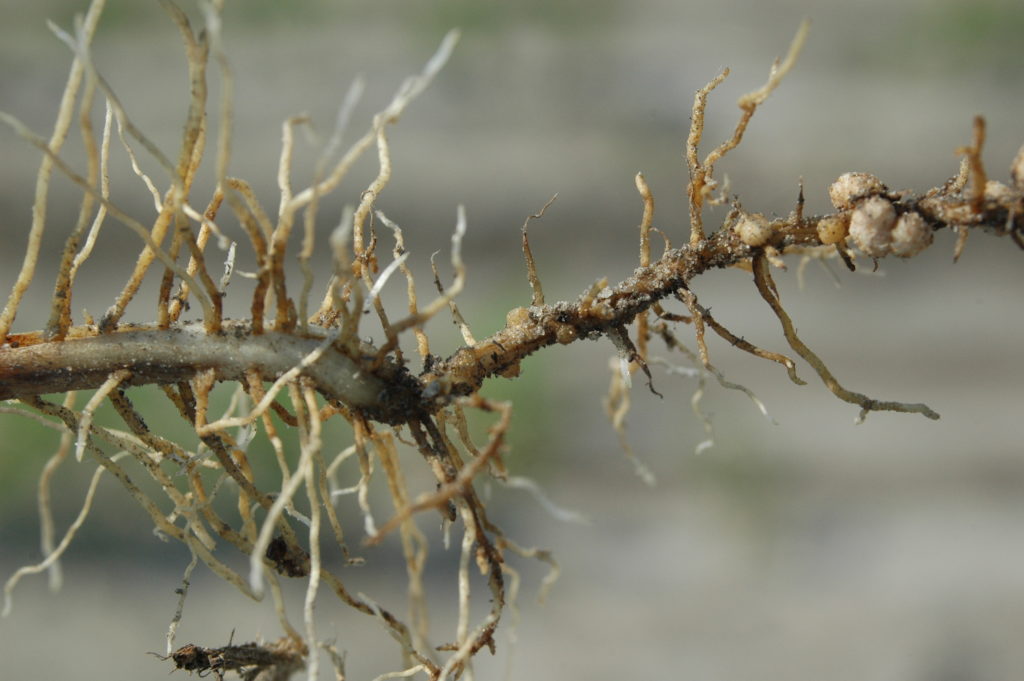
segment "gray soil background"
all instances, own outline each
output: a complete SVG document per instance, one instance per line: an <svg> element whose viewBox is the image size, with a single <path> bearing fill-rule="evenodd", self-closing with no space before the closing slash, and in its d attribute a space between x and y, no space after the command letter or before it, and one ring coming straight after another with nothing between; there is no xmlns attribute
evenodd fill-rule
<svg viewBox="0 0 1024 681"><path fill-rule="evenodd" d="M584 343L551 349L525 362L523 379L488 386L488 394L517 401L509 466L538 480L553 502L587 516L588 524L556 523L525 493L495 489L491 517L522 543L553 548L563 573L544 606L534 601L544 571L525 563L515 643L501 633L497 657L479 656L477 678L896 681L950 681L1019 678L1024 671L1024 377L1024 255L1008 240L976 234L955 266L952 235L940 232L932 248L910 261L882 260L875 275L809 266L799 288L795 257L776 281L801 334L847 386L877 398L927 402L943 419L879 413L854 426L857 409L833 398L804 365L805 387L793 386L780 368L710 340L715 366L756 392L778 425L768 422L742 394L709 384L702 406L714 419L715 447L695 454L705 434L689 403L695 380L655 371L660 400L637 382L629 424L629 444L658 478L650 488L635 475L601 409L611 343ZM505 311L530 300L519 244L521 222L557 192L560 198L532 228L532 244L548 300L572 299L601 276L619 282L635 268L641 206L632 177L643 170L658 202L655 224L678 244L686 238L684 144L694 92L728 65L733 75L711 96L705 148L731 134L738 96L759 86L805 16L814 21L803 57L755 118L741 147L719 166L747 210L786 215L803 177L809 213L827 210L827 184L845 170L874 171L892 188L928 189L954 174L975 113L989 121L985 162L999 180L1024 139L1024 6L1012 0L864 2L631 0L488 2L321 2L228 2L224 37L236 80L234 174L249 179L272 210L281 120L306 111L326 130L350 82L361 73L368 83L348 139L361 132L405 76L418 70L451 26L463 35L450 64L390 134L395 176L377 205L403 227L424 300L428 295L430 252L447 249L458 203L466 205L469 282L459 306L479 338L500 327ZM0 622L0 676L4 678L165 679L170 666L144 654L162 650L187 554L157 541L122 489L107 479L82 535L66 556L64 590L50 595L43 577L28 578L16 589L13 614ZM112 1L95 42L96 61L136 123L166 151L175 150L184 112L184 63L175 29L154 3ZM85 2L0 0L0 107L48 136L70 58L43 20L68 27ZM55 441L0 413L0 576L39 559L34 482ZM177 642L213 645L281 635L269 603L253 604L199 567ZM0 290L10 291L24 250L38 155L7 129L0 135ZM743 271L701 276L694 290L733 332L769 349L786 351L778 325ZM371 619L353 613L322 594L320 631L349 653L349 679L367 679L398 666L394 648ZM103 311L126 277L136 238L112 222L76 293L75 310ZM63 180L54 186L43 265L14 329L35 330L44 320L56 253L77 209L77 192ZM352 583L401 611L404 567L373 555ZM428 574L438 643L447 639L452 557L436 546ZM63 472L57 506L59 528L72 522L83 493L86 468ZM142 218L153 210L119 154L114 198ZM372 154L324 214L325 233L377 169ZM446 319L430 326L435 351L447 355L459 342ZM295 175L308 181L317 150L300 143ZM140 301L128 316L145 322L152 312ZM400 308L403 285L395 284L389 301ZM74 131L67 156L81 158ZM194 204L207 200L200 179Z"/></svg>

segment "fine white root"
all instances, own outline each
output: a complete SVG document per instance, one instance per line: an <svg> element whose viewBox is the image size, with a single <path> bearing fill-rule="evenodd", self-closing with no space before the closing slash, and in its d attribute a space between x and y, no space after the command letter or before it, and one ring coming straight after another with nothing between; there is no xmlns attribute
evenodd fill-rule
<svg viewBox="0 0 1024 681"><path fill-rule="evenodd" d="M797 385L797 360L808 362L835 397L860 407L860 417L879 409L939 416L925 405L879 401L844 388L798 335L773 281L770 266L784 269L791 255L820 261L837 259L856 271L855 248L870 258L915 256L946 226L958 234L955 255L962 253L969 233L985 230L1024 245L1024 150L1015 158L1006 184L990 178L982 161L985 123L977 118L957 177L925 193L891 190L870 173L844 173L829 190L835 212L820 216L804 214L803 180L795 207L786 218L748 210L715 169L742 141L752 117L793 66L808 33L805 22L762 86L739 99L740 117L728 138L701 154L707 99L729 74L727 69L696 93L685 147L690 238L679 248L654 223L655 198L642 172L633 177L640 201L638 268L617 284L599 276L574 300L548 303L527 231L556 198L522 223L522 247L531 298L505 313L503 329L477 339L455 301L467 288L465 207L459 204L450 245L451 274L431 260L437 294L421 306L402 228L386 214L399 119L450 58L459 34L450 32L419 73L406 80L351 141L346 138L365 86L357 78L344 95L327 139L318 136L311 116L293 115L281 125L276 204L266 204L247 180L230 176L234 74L224 52L223 0L203 0L186 12L167 0L162 3L181 37L188 68L187 91L175 97L187 106L179 148L168 154L138 129L93 59L91 43L104 2L94 0L72 31L53 30L72 50L73 61L52 133L41 136L7 113L0 120L41 153L23 262L0 318L0 401L0 414L16 413L60 432L60 443L39 478L42 562L16 570L3 587L3 614L10 612L13 590L23 576L49 570L51 587L60 586L60 560L90 512L100 477L110 472L150 521L158 538L183 544L190 552L162 660L201 675L283 680L302 667L316 680L326 651L338 680L345 678L345 655L323 637L316 611L327 595L386 630L401 654L400 668L375 678L473 679L503 632L514 645L521 559L541 561L549 567L538 592L542 601L560 572L550 550L516 544L489 514L493 482L522 492L559 522L587 523L583 514L557 506L507 457L512 405L483 397L492 377L517 377L526 358L546 347L608 337L616 348L605 411L636 473L648 485L655 479L625 437L634 374L641 370L655 396L651 365L697 381L690 404L705 430L697 454L714 445L714 430L700 402L712 377L724 388L743 392L772 424L766 406L749 388L729 380L710 362L708 328L736 349L779 365ZM259 601L269 591L282 638L274 642L174 648L194 568L199 564L246 596ZM699 276L713 270L752 273L757 293L778 319L793 358L734 334L696 299ZM13 321L38 268L53 171L64 174L81 192L77 214L66 234L43 330L14 333ZM111 239L110 219L134 231L127 278L102 316L73 322L71 308L99 239ZM335 566L369 563L392 547L404 563L404 606L399 614L349 587ZM50 506L57 469L72 453L97 464L79 513L58 542ZM446 614L452 626L440 640L430 629L436 583L426 578L431 540L458 545ZM141 219L129 214L109 178L118 162L131 168L130 186L156 213ZM463 347L431 349L427 323L447 309L461 333ZM160 405L187 424L189 437L174 439L139 386L150 386ZM320 306L310 300L319 250L332 260ZM359 161L376 150L376 167L359 186L338 191ZM63 148L76 114L86 162L71 162ZM303 132L319 146L312 174L296 166ZM397 315L386 307L396 271L404 275L406 302ZM150 288L157 290L141 324L122 320ZM367 535L355 557L345 542L353 526ZM677 338L681 327L691 327L697 344L692 351ZM658 340L687 360L654 356ZM302 580L301 597L290 597L283 578ZM323 234L326 207L341 214ZM248 308L237 320L223 317L240 302ZM727 213L717 230L709 226L715 208ZM652 253L652 231L665 241L660 255ZM193 181L214 174L206 194ZM75 390L95 392L78 407ZM92 128L104 106L103 134Z"/></svg>

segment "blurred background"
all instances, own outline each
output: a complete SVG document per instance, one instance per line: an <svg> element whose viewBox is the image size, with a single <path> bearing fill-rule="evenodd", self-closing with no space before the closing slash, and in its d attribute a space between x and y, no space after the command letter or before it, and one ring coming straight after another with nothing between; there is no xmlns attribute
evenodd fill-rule
<svg viewBox="0 0 1024 681"><path fill-rule="evenodd" d="M975 234L955 267L952 236L941 232L932 248L909 262L886 260L870 275L810 264L799 287L795 260L775 280L800 333L848 387L881 399L927 402L943 419L877 413L855 426L856 408L833 398L805 365L799 388L778 368L710 339L713 364L761 397L775 423L764 418L744 395L709 384L701 406L714 423L714 447L694 453L707 434L689 406L695 379L654 373L661 400L637 382L628 424L630 445L658 479L652 488L635 475L602 411L612 344L587 342L547 350L526 361L521 379L488 384L486 395L516 402L509 467L540 482L553 502L586 516L587 524L557 523L523 491L493 489L491 518L521 543L552 548L563 569L545 605L534 602L544 569L524 562L516 641L500 635L498 656L478 658L478 679L628 678L953 681L1016 678L1024 668L1024 422L1022 255L1010 240ZM450 27L463 36L447 68L390 132L394 178L376 205L403 227L423 300L429 299L429 254L448 250L457 204L466 205L468 285L458 304L479 338L501 327L506 310L531 300L520 250L520 226L557 191L558 199L530 235L548 301L572 299L601 276L617 283L635 268L641 204L632 177L643 170L656 198L655 224L678 244L688 235L682 153L694 92L728 65L733 73L709 100L704 150L731 134L739 95L760 86L806 16L814 22L799 64L754 118L742 145L719 166L746 209L779 215L790 212L803 177L809 213L828 209L826 186L843 171L872 171L892 188L926 190L953 175L976 113L989 121L985 159L991 177L1001 180L1024 138L1024 6L1014 0L865 2L635 0L360 2L228 2L223 40L235 75L235 143L230 173L248 179L273 212L281 120L307 112L320 132L328 132L347 87L361 74L367 86L347 138L360 134L405 76L418 71ZM169 668L143 653L162 650L187 555L182 547L161 543L115 480L102 481L96 507L66 558L64 590L51 596L42 576L21 582L11 616L0 622L0 660L9 678L164 679ZM111 0L94 42L96 62L138 126L174 158L187 103L185 69L177 31L156 3ZM45 27L46 18L68 28L85 2L0 0L0 107L48 137L70 61L68 50ZM39 559L35 485L56 436L22 418L0 413L0 575ZM253 604L199 567L178 640L210 646L281 635L269 603ZM0 134L0 290L10 291L25 247L38 154L7 129ZM777 323L743 271L700 276L694 291L733 332L769 349L787 351ZM349 679L365 679L398 666L393 645L374 623L322 595L320 632L349 653ZM136 239L111 221L76 287L74 312L102 313L127 278ZM14 329L27 332L44 324L60 245L76 216L79 194L67 181L54 180L41 267ZM362 568L344 568L351 585L401 612L405 568L385 551ZM454 556L435 546L428 571L438 643L448 639ZM153 206L118 149L112 171L113 199L145 222ZM68 466L57 476L55 508L60 532L78 512L90 467ZM321 211L324 235L377 171L372 153ZM437 354L453 351L459 339L445 318L428 327ZM318 148L303 141L296 154L296 185L309 182ZM149 321L151 297L140 296L127 317ZM81 159L81 143L73 129L66 156ZM209 184L199 180L192 204L205 205ZM401 307L404 285L387 293ZM166 434L179 426L149 421Z"/></svg>

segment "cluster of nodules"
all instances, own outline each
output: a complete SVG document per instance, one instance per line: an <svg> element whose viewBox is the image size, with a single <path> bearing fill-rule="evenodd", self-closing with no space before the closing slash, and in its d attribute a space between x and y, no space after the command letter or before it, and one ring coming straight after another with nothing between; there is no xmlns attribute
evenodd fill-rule
<svg viewBox="0 0 1024 681"><path fill-rule="evenodd" d="M841 212L818 221L817 230L820 241L824 244L836 244L848 239L864 254L876 258L891 254L904 258L914 256L933 242L933 229L913 207L894 203L894 197L876 176L866 173L852 172L841 175L828 189L833 206ZM983 199L1003 204L1019 199L1020 193L1024 193L1024 146L1022 146L1011 166L1012 188L998 181L989 180L984 183Z"/></svg>
<svg viewBox="0 0 1024 681"><path fill-rule="evenodd" d="M829 188L830 200L839 213L821 219L816 226L820 242L825 245L839 244L849 239L863 254L876 258L891 255L910 258L931 244L933 237L932 230L923 217L911 208L897 206L890 197L887 187L875 176L868 173L853 172L842 174ZM767 218L759 214L742 213L733 228L742 242L750 246L764 246L772 236L772 228Z"/></svg>
<svg viewBox="0 0 1024 681"><path fill-rule="evenodd" d="M832 204L840 213L821 219L817 227L819 239L825 245L839 243L847 238L865 255L875 258L891 255L907 258L917 254L932 243L933 231L923 217L913 209L899 209L889 197L887 187L874 175L867 173L851 172L842 175L829 186L829 194Z"/></svg>

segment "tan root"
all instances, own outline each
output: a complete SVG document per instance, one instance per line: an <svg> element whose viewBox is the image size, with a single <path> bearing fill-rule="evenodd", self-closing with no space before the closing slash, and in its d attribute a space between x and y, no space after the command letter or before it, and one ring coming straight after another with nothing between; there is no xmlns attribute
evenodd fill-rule
<svg viewBox="0 0 1024 681"><path fill-rule="evenodd" d="M521 227L531 304L509 310L504 328L486 338L476 338L454 302L468 278L460 247L469 223L460 206L449 252L454 279L446 285L435 264L435 299L419 301L402 232L380 207L392 174L388 131L438 74L458 38L451 33L419 74L407 80L348 149L340 148L341 131L349 124L361 84L348 93L307 188L292 186L297 127L309 122L301 116L283 123L276 206L269 211L246 180L229 176L232 72L221 46L221 1L205 2L201 27L170 2L163 3L182 37L189 78L182 139L176 155L166 155L141 133L90 57L102 2L95 0L74 33L58 33L73 51L73 62L53 132L45 138L4 112L0 120L42 153L23 262L0 318L0 400L11 400L0 411L40 419L61 432L60 446L39 479L43 561L15 572L4 589L6 615L18 580L46 569L59 584L59 559L89 512L100 475L114 475L163 537L183 544L191 557L168 634L167 658L176 668L221 676L230 670L248 678L282 678L305 665L315 677L323 650L341 675L345 659L318 632L313 610L325 592L385 627L401 651L403 668L386 678L422 675L434 680L468 674L479 650L493 650L504 610L518 588L517 555L558 566L547 550L521 547L491 520L477 486L483 478L535 492L536 486L510 473L503 457L513 407L480 396L486 380L517 375L526 357L548 346L607 337L617 349L607 410L626 451L631 375L641 370L656 395L653 368L692 372L700 380L693 404L711 437L711 423L698 404L708 375L765 407L748 388L727 380L711 360L705 337L708 328L740 350L783 366L792 381L801 385L794 359L739 337L698 302L695 283L708 270L734 267L752 272L757 292L779 320L784 339L838 398L869 411L886 410L939 416L925 405L883 401L846 389L797 334L768 269L791 254L842 258L852 269L857 247L869 257L913 257L944 227L957 231L956 258L973 231L1009 235L1024 248L1024 162L1015 159L1010 185L993 184L981 161L985 122L977 118L961 174L927 193L893 192L867 174L851 174L835 186L836 211L819 217L803 214L803 188L794 213L780 219L742 210L713 177L717 163L740 144L753 116L793 66L808 32L805 23L762 87L739 99L740 117L730 137L701 156L706 101L728 70L696 92L686 147L690 240L676 249L654 224L654 197L642 173L634 177L641 203L639 267L617 285L600 279L573 301L547 302L528 237L529 221L543 217L554 197ZM269 590L284 636L276 642L171 648L179 627L188 625L185 597L192 568L199 562L244 594L258 600ZM42 331L14 331L13 322L36 271L46 224L46 198L55 171L81 188L78 216L63 245L48 322ZM72 298L80 266L111 230L127 227L138 248L130 275L101 319L74 319ZM417 520L462 527L453 631L432 645L424 575L429 543ZM329 559L338 554L349 564L372 560L374 544L396 543L406 564L408 615L401 616L350 590ZM97 466L79 514L58 542L49 507L52 472L72 452ZM135 386L154 384L194 434L195 452L150 428L132 396ZM318 234L322 201L342 186L355 162L375 149L378 171L367 187L357 189L324 244ZM113 201L107 171L112 155L124 152L152 200L153 215L143 221ZM255 264L246 320L223 319L223 303L237 254L247 251ZM464 345L442 358L428 342L427 324L446 309L460 327ZM326 246L334 262L319 305L311 309L313 252ZM130 324L124 316L148 277L159 281L149 320ZM281 578L305 579L301 627L288 622ZM88 161L80 171L63 158L62 145L77 117ZM216 132L215 183L204 196L194 183L210 136ZM276 461L276 483L258 474L249 444L265 437ZM407 305L398 316L386 309L382 292L404 274ZM352 433L352 441L335 449L323 428L341 419ZM378 346L364 340L361 325L372 309L385 340ZM219 115L208 115L208 67L218 70ZM733 206L717 230L707 229L705 211L723 203ZM392 508L379 508L370 487L383 475ZM407 473L418 462L432 479L426 488L414 489ZM137 153L155 158L163 175L150 177L139 168ZM654 353L658 340L691 365L683 368ZM354 525L366 537L356 557L345 542ZM695 352L680 343L678 326L693 325ZM297 254L302 276L296 283L286 278L286 264ZM378 250L381 224L394 236L390 254ZM101 105L106 115L99 140L89 117ZM193 300L202 312L201 322L181 320ZM661 257L651 256L652 231L666 241ZM475 416L488 422L486 437L473 439ZM351 494L354 510L346 516L335 503ZM103 405L111 407L117 428L97 416ZM217 384L234 383L225 408ZM235 569L237 554L248 559L247 575ZM226 229L222 215L241 226L237 236ZM297 445L287 445L286 428L297 432ZM233 498L230 515L215 499ZM80 390L95 390L89 399L75 400ZM634 456L639 475L654 478ZM401 348L411 334L416 351ZM62 403L42 396L64 392ZM681 301L685 314L667 309Z"/></svg>

